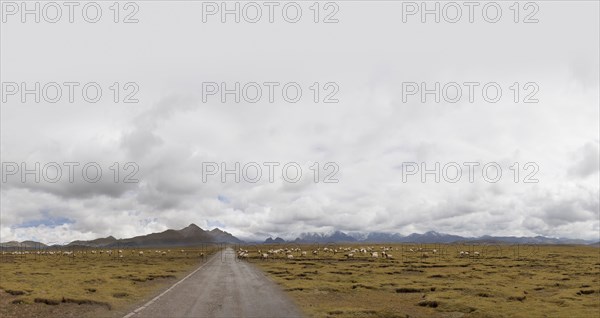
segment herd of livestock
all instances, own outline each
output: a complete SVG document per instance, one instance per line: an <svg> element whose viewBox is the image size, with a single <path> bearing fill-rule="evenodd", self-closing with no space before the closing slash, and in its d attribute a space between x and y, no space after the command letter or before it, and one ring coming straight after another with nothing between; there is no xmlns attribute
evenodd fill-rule
<svg viewBox="0 0 600 318"><path fill-rule="evenodd" d="M398 244L391 246L363 246L338 245L334 246L304 245L297 244L289 246L269 245L239 245L234 247L235 255L238 259L302 259L383 259L387 260L402 259L417 259L444 258L451 257L473 259L488 257L524 256L523 247L515 246L495 246L439 244L422 244L418 245ZM95 248L89 247L81 248L57 247L50 249L0 249L0 257L4 256L13 257L20 256L28 258L32 255L36 257L48 256L78 258L110 257L120 259L147 257L205 257L217 250L226 248L224 246L212 246L177 249L124 248ZM536 251L529 248L529 253Z"/></svg>
<svg viewBox="0 0 600 318"><path fill-rule="evenodd" d="M123 258L129 256L138 256L140 257L157 255L159 256L176 255L178 254L187 256L188 255L196 255L202 257L206 255L204 250L169 250L171 249L163 250L152 250L144 249L146 250L126 249L81 249L61 250L63 249L49 250L20 250L4 251L0 252L0 255L5 256L25 256L29 255L40 256L56 256L73 257L100 256L104 255L110 257Z"/></svg>
<svg viewBox="0 0 600 318"><path fill-rule="evenodd" d="M405 257L409 256L421 258L428 258L437 256L441 253L447 255L447 251L442 249L427 247L404 248L400 247L384 246L375 247L374 245L367 247L339 247L335 248L327 247L320 247L313 249L304 249L300 247L269 249L265 250L259 249L253 251L240 247L237 252L237 257L241 259L252 258L268 259L271 258L285 258L289 259L310 257L315 258L323 257L330 258L340 256L347 259L360 258L372 258L395 259L394 255L400 254ZM458 250L456 256L460 258L481 257L481 251L470 251Z"/></svg>

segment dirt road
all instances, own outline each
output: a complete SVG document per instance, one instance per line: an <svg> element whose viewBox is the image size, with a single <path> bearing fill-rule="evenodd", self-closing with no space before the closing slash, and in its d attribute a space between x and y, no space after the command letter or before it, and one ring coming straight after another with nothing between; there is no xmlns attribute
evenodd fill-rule
<svg viewBox="0 0 600 318"><path fill-rule="evenodd" d="M211 258L198 269L163 293L125 317L129 318L158 317L162 318L167 317L303 317L299 310L283 292L279 286L270 280L259 270L245 261L236 260L235 250L228 248L218 253Z"/></svg>

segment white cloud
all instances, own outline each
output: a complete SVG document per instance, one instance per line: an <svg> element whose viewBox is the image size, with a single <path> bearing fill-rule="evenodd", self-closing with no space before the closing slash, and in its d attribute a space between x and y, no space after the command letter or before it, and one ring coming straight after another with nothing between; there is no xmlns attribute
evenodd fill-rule
<svg viewBox="0 0 600 318"><path fill-rule="evenodd" d="M140 87L139 104L112 104L109 98L97 104L2 104L2 162L98 162L105 170L102 182L23 183L12 177L2 187L0 240L38 239L47 242L86 239L102 236L126 237L194 224L205 228L220 224L239 237L263 239L267 234L291 238L303 232L340 230L409 232L434 230L464 235L542 235L598 239L599 179L598 17L597 2L572 6L561 2L544 4L544 21L536 25L511 24L402 24L398 12L381 8L390 3L378 3L365 8L363 2L343 4L341 24L275 24L239 25L201 24L198 12L185 7L198 4L184 2L177 6L143 2L144 19L138 25L55 25L53 30L30 24L2 27L2 81L97 81L107 89L114 82L136 81ZM200 91L203 81L299 82L306 97L298 103L218 103L216 98L202 104ZM503 100L497 104L485 103L478 97L477 103L403 103L401 91L403 81L454 82L476 81L501 83L504 90ZM419 182L416 176L403 184L401 174L403 161L428 163L499 162L503 168L503 181L493 185L482 181L450 183ZM261 182L220 183L217 175L202 183L202 162L242 162L297 162L303 166L303 178L295 185L281 181L279 165L275 184L266 181L266 167ZM513 104L509 85L534 81L540 88L538 104ZM339 83L338 104L312 103L309 85L333 81ZM311 162L337 162L339 183L312 183ZM139 167L137 184L112 183L111 164L135 162ZM537 162L539 183L523 184L525 162ZM25 226L46 216L74 220L52 229L45 225ZM520 183L513 183L512 163L520 162ZM86 43L73 41L85 37Z"/></svg>

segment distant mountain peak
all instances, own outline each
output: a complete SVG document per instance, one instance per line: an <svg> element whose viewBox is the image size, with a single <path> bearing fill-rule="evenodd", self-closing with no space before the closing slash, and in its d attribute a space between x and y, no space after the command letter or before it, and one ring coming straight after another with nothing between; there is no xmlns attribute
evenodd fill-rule
<svg viewBox="0 0 600 318"><path fill-rule="evenodd" d="M206 232L205 231L193 223L188 226L176 232L180 233L182 235L187 238L200 236L204 234Z"/></svg>
<svg viewBox="0 0 600 318"><path fill-rule="evenodd" d="M358 241L354 237L350 236L343 232L338 230L329 235L324 233L303 233L293 242L300 243L316 243L345 242L353 242Z"/></svg>
<svg viewBox="0 0 600 318"><path fill-rule="evenodd" d="M441 233L431 230L432 231L428 231L423 235L436 236L442 236L446 234Z"/></svg>
<svg viewBox="0 0 600 318"><path fill-rule="evenodd" d="M196 230L201 229L200 227L193 223L190 224L186 227L183 229L192 229Z"/></svg>
<svg viewBox="0 0 600 318"><path fill-rule="evenodd" d="M276 237L274 240L272 237L270 237L266 239L264 243L269 244L279 243L279 244L287 242L285 240L280 237Z"/></svg>
<svg viewBox="0 0 600 318"><path fill-rule="evenodd" d="M231 236L231 234L229 232L222 230L219 228L215 228L208 232L212 233L210 234L221 235L227 235Z"/></svg>

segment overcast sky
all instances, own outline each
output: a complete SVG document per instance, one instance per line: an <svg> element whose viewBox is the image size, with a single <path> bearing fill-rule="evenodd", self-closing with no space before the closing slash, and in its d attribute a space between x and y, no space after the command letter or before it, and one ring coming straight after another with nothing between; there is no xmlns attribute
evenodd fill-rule
<svg viewBox="0 0 600 318"><path fill-rule="evenodd" d="M108 2L100 2L104 14L98 23L86 23L78 14L71 25L64 15L59 23L21 23L16 15L1 24L1 79L3 83L68 82L98 82L104 93L99 103L85 102L76 88L74 104L68 102L66 85L59 103L33 102L32 96L23 104L18 95L8 96L1 108L1 153L4 171L8 162L34 164L78 162L73 184L68 181L66 166L60 182L34 182L32 174L22 183L19 173L2 180L0 241L31 239L59 243L112 235L119 238L184 227L192 222L205 229L219 227L243 239L263 239L269 236L296 237L299 233L332 231L413 233L432 230L465 236L500 235L566 237L599 240L599 144L599 10L597 1L538 1L537 23L515 23L508 2L498 2L504 11L499 23L487 23L476 7L473 24L468 22L466 7L459 23L421 23L418 14L402 22L402 5L394 2L338 1L337 23L313 23L312 2L298 2L304 12L298 24L284 21L277 6L273 23L267 23L267 6L259 23L221 23L217 14L202 22L202 2L138 1L137 24L114 23ZM273 103L269 103L266 85L260 102L221 103L217 95L202 100L203 82L249 83L278 82ZM202 179L202 162L250 163L278 162L273 183L268 181L266 166L259 183L222 181L219 174ZM403 102L403 86L405 82L450 83L478 82L473 103L468 102L466 85L459 103L435 102L430 95L424 104L416 94ZM473 183L469 182L465 166L460 182L434 182L431 175L424 184L418 174L401 180L405 162L436 164L478 162ZM133 89L122 88L127 81L137 83L139 103L114 103L110 85L120 82L122 98ZM295 184L281 179L281 165L295 161L303 167L302 179ZM102 180L94 184L81 179L81 166L95 161L103 168ZM502 179L494 184L481 179L481 166L494 161L502 167ZM280 88L287 82L297 82L304 92L297 104L284 101ZM496 104L484 101L480 87L489 82L499 83L503 95ZM122 183L126 162L137 163L136 183ZM336 183L323 183L325 162L337 163ZM536 184L522 181L535 168L523 169L528 161L537 164ZM119 161L122 179L115 184L110 166ZM312 83L321 83L320 103L313 102ZM321 182L315 183L311 164L319 162ZM519 103L514 103L511 87L517 81L520 87ZM321 102L337 86L336 103ZM522 103L535 86L537 103ZM512 164L519 162L519 182L515 184ZM334 10L320 5L320 21ZM520 21L533 9L521 8ZM121 8L120 20L133 9Z"/></svg>

